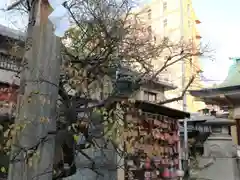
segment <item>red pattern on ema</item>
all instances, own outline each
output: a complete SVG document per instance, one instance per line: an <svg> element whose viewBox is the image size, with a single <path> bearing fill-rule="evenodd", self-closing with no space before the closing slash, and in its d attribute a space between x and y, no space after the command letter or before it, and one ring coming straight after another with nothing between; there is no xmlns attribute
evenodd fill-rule
<svg viewBox="0 0 240 180"><path fill-rule="evenodd" d="M16 89L11 87L9 88L4 87L0 87L0 101L15 102L17 101L17 94Z"/></svg>

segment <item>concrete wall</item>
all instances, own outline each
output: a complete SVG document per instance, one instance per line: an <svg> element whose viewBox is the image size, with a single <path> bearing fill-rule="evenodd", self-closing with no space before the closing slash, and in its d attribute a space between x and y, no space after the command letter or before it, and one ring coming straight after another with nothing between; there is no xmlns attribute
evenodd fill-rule
<svg viewBox="0 0 240 180"><path fill-rule="evenodd" d="M0 69L0 82L7 83L11 84L14 83L18 85L20 84L19 78L16 78L17 73L2 69Z"/></svg>

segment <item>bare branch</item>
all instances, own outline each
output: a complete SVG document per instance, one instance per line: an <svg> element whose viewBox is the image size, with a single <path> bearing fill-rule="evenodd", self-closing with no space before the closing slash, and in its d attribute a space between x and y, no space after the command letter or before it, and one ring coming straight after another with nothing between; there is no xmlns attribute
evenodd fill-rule
<svg viewBox="0 0 240 180"><path fill-rule="evenodd" d="M187 91L190 86L193 82L195 78L195 76L192 76L188 82L186 86L183 90L181 94L181 96L175 98L169 99L166 100L158 103L160 105L166 104L169 103L176 101L182 100L183 97Z"/></svg>

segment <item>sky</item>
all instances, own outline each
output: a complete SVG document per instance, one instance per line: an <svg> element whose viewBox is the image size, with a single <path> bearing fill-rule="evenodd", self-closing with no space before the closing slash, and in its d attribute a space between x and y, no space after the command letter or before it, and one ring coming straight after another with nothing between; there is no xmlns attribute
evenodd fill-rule
<svg viewBox="0 0 240 180"><path fill-rule="evenodd" d="M240 40L240 13L239 9L240 5L240 0L193 0L193 5L197 15L201 22L203 22L199 26L199 30L203 38L203 43L210 43L211 48L215 50L215 60L212 62L207 59L202 60L204 71L204 75L207 79L212 80L224 80L228 72L228 69L232 62L228 57L240 56L240 50L239 46Z"/></svg>
<svg viewBox="0 0 240 180"><path fill-rule="evenodd" d="M240 56L240 50L239 46L240 40L240 13L239 9L240 5L240 0L192 0L194 8L199 19L202 23L198 27L201 34L203 43L208 43L215 52L214 54L214 60L210 60L206 58L201 60L203 68L203 76L207 79L206 83L210 84L215 83L220 83L227 75L228 69L232 62L229 58L235 56ZM13 15L6 15L6 13L0 12L0 23L8 26L16 28L19 26L24 24L24 20L19 15L14 21ZM0 9L4 7L4 4L6 4L7 0L0 0Z"/></svg>

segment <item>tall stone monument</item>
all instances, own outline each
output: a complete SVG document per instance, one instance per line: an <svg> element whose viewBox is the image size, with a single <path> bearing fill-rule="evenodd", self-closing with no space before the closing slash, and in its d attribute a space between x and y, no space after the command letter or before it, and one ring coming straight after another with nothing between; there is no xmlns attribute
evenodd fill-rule
<svg viewBox="0 0 240 180"><path fill-rule="evenodd" d="M211 127L212 132L204 144L204 154L200 161L200 171L198 177L202 179L215 180L239 180L239 173L237 168L238 166L237 153L237 149L233 142L230 134L229 127L235 124L235 121L227 119L219 118L215 118L207 121L203 124Z"/></svg>

